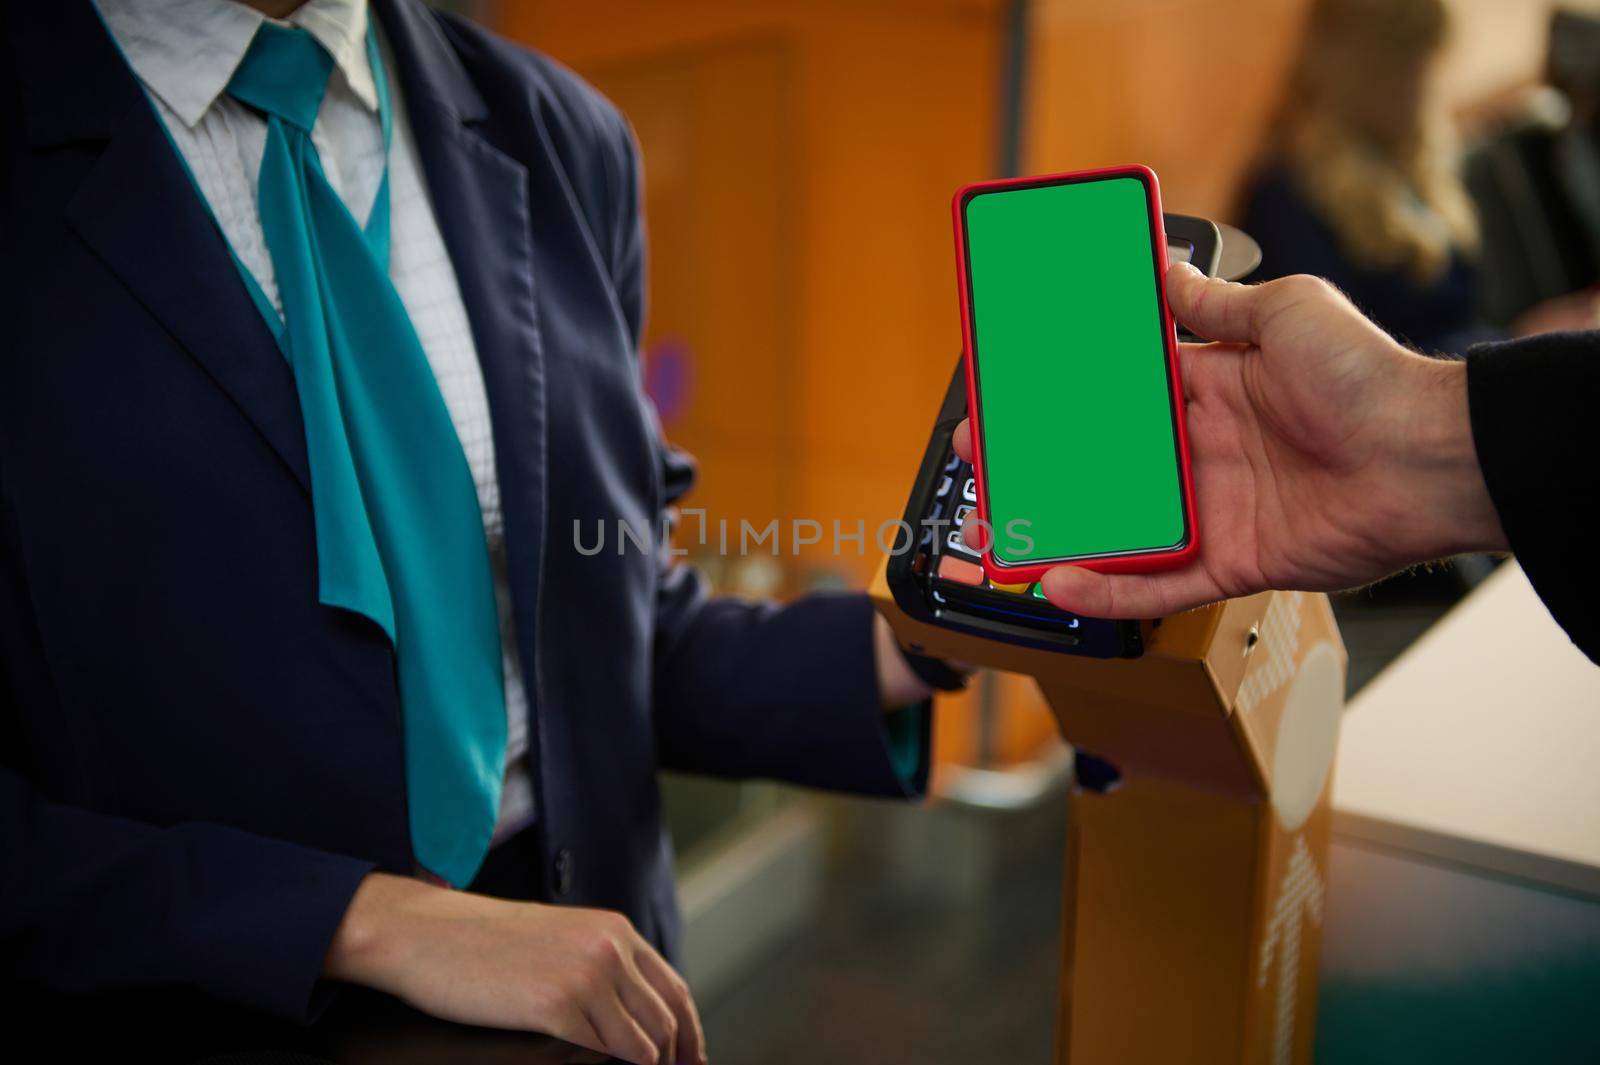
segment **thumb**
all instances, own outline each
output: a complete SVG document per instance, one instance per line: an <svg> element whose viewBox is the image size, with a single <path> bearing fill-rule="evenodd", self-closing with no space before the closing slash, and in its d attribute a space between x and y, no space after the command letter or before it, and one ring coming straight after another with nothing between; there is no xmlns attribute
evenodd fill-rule
<svg viewBox="0 0 1600 1065"><path fill-rule="evenodd" d="M1057 607L1082 616L1098 618L1150 618L1161 616L1162 611L1147 582L1117 578L1075 566L1062 566L1046 572L1039 586L1048 601Z"/></svg>
<svg viewBox="0 0 1600 1065"><path fill-rule="evenodd" d="M1152 619L1162 617L1224 598L1227 594L1202 567L1195 565L1160 573L1113 575L1099 573L1080 566L1062 565L1048 571L1041 581L1041 589L1049 602L1061 609L1087 617L1123 619Z"/></svg>
<svg viewBox="0 0 1600 1065"><path fill-rule="evenodd" d="M1265 288L1239 284L1208 277L1189 263L1177 263L1168 268L1165 280L1165 290L1169 306L1175 318L1196 335L1213 341L1251 343L1257 340L1257 324L1260 319L1259 307Z"/></svg>

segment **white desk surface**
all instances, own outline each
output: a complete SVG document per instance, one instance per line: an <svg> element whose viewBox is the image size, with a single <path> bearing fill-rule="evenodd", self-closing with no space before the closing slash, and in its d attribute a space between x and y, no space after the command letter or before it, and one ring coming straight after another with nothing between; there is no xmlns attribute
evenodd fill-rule
<svg viewBox="0 0 1600 1065"><path fill-rule="evenodd" d="M1509 561L1359 692L1346 710L1333 782L1334 830L1339 837L1379 844L1600 897L1600 671L1571 642L1544 609L1519 567Z"/></svg>

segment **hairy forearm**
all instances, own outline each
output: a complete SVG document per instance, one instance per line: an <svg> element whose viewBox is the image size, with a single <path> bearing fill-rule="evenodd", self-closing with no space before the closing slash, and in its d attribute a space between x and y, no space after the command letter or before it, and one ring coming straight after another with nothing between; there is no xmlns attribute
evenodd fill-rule
<svg viewBox="0 0 1600 1065"><path fill-rule="evenodd" d="M1411 355L1404 367L1405 386L1395 391L1395 432L1391 459L1402 490L1404 513L1393 519L1397 546L1412 559L1438 558L1470 551L1504 551L1510 548L1483 476L1473 438L1468 408L1466 363Z"/></svg>

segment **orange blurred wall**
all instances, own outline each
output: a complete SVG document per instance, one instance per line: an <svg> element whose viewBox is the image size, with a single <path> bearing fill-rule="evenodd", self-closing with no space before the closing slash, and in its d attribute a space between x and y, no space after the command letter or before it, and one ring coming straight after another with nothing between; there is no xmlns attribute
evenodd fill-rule
<svg viewBox="0 0 1600 1065"><path fill-rule="evenodd" d="M501 6L501 29L573 66L621 107L635 126L645 161L651 273L646 359L664 343L688 354L692 381L687 409L668 419L669 437L699 457L708 472L694 498L712 521L725 516L736 541L741 518L760 528L774 516L783 522L783 560L804 585L820 576L862 586L881 557L874 535L879 523L898 518L934 413L960 349L948 204L960 183L993 170L1001 4L995 0L879 0L853 3L689 2L670 4L540 0ZM791 521L798 518L822 523L825 543L803 550L798 567L789 553ZM831 551L833 521L848 535L865 522L865 543Z"/></svg>
<svg viewBox="0 0 1600 1065"><path fill-rule="evenodd" d="M728 590L745 588L752 567L717 555L718 519L729 521L730 548L737 554L741 518L758 530L779 519L782 555L764 560L787 593L824 583L863 587L882 557L875 535L880 523L898 517L960 347L948 202L956 186L995 171L1005 4L999 0L869 0L865 2L611 2L538 0L501 4L498 28L575 68L625 111L642 147L651 261L645 362L666 356L688 364L688 403L667 417L668 437L697 456L705 472L688 505L706 509L711 550L696 545L697 519L691 518L678 540ZM1010 678L986 688L996 713L985 733L1002 754L1036 749L1053 730L1032 687ZM942 761L971 761L979 750L979 692L944 701L934 748ZM795 519L818 521L824 542L790 553ZM833 521L848 535L865 528L864 541L832 549Z"/></svg>
<svg viewBox="0 0 1600 1065"><path fill-rule="evenodd" d="M1142 162L1158 172L1166 210L1226 219L1241 178L1251 162L1297 48L1309 0L1034 0L1031 6L1030 61L1024 129L1024 168L1034 172Z"/></svg>

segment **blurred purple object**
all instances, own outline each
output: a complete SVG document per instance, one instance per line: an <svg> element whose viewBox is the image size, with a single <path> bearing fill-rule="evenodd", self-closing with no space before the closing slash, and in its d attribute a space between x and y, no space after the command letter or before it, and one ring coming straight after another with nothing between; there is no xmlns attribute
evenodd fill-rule
<svg viewBox="0 0 1600 1065"><path fill-rule="evenodd" d="M669 427L688 409L692 383L692 352L687 343L674 337L658 341L645 351L645 389L665 427Z"/></svg>

